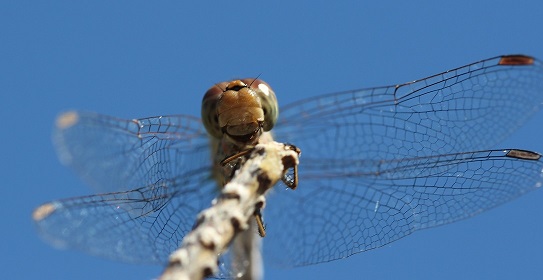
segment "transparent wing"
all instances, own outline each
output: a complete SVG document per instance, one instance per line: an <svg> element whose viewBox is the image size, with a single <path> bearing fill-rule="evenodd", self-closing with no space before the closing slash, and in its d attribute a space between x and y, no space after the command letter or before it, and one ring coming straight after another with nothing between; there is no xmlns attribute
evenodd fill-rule
<svg viewBox="0 0 543 280"><path fill-rule="evenodd" d="M109 258L131 262L166 263L168 254L178 247L182 238L191 228L199 212L210 204L216 193L216 184L211 178L211 160L207 137L198 119L187 116L173 116L157 117L135 120L123 120L93 113L79 112L68 112L58 119L54 140L61 160L77 172L81 177L102 194L56 201L43 205L34 212L34 219L43 237L56 245L78 249Z"/></svg>
<svg viewBox="0 0 543 280"><path fill-rule="evenodd" d="M183 238L191 229L196 219L196 215L203 209L210 206L210 202L216 194L214 182L204 183L197 183L196 178L203 176L203 171L192 174L187 174L149 186L127 191L74 198L50 202L39 207L34 213L34 219L43 238L56 247L76 249L95 255L111 259L134 263L141 263L166 264L169 254L179 247Z"/></svg>
<svg viewBox="0 0 543 280"><path fill-rule="evenodd" d="M466 154L462 152L491 149L497 143L515 130L540 108L543 102L543 67L539 61L523 56L503 56L477 62L423 79L401 85L342 92L305 100L282 108L279 121L274 131L276 141L292 143L302 150L299 169L299 187L294 191L287 191L276 188L275 193L269 197L265 216L269 231L264 242L265 249L288 266L325 262L384 245L421 228L448 223L473 215L500 204L534 188L540 182L541 163L496 155L497 150L483 157L478 153ZM280 252L274 248L285 249Z"/></svg>
<svg viewBox="0 0 543 280"><path fill-rule="evenodd" d="M342 92L307 99L281 108L279 121L273 131L277 141L291 143L301 148L304 159L325 159L331 157L356 160L361 159L392 159L468 151L489 149L514 131L543 106L543 67L540 61L523 56L525 64L511 62L507 64L509 55L480 61L423 79L399 85Z"/></svg>
<svg viewBox="0 0 543 280"><path fill-rule="evenodd" d="M168 179L192 170L209 169L211 165L211 158L207 135L199 119L190 116L180 115L155 117L131 120L125 120L89 112L68 112L58 117L53 139L59 157L63 163L71 168L85 181L99 193L124 191L152 184L164 179Z"/></svg>
<svg viewBox="0 0 543 280"><path fill-rule="evenodd" d="M538 154L532 153L529 157L521 158L510 155L510 150L490 150L484 151L382 161L372 160L353 162L338 160L334 162L318 161L305 162L304 176L300 178L299 187L294 191L276 187L270 195L264 214L267 222L267 235L264 241L264 249L267 257L283 266L300 266L344 258L357 253L380 247L408 235L417 230L449 223L472 216L511 200L523 194L540 187L543 181L542 173L543 163Z"/></svg>

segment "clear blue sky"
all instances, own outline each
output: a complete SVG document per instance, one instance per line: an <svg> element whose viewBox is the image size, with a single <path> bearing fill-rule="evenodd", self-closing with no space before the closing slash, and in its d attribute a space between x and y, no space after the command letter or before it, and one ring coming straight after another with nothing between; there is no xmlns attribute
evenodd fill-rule
<svg viewBox="0 0 543 280"><path fill-rule="evenodd" d="M5 279L151 279L159 274L161 267L128 265L104 260L75 251L59 251L40 241L29 218L33 208L46 201L90 193L90 189L56 159L50 139L51 129L56 115L65 109L82 109L127 118L179 113L199 115L201 95L215 82L237 77L249 77L259 75L273 86L281 104L321 93L404 82L495 55L511 53L525 53L543 59L543 1L526 1L450 1L445 4L438 1L382 1L378 4L364 4L360 1L291 1L278 4L263 4L252 1L201 1L152 3L148 1L41 1L1 1L0 6L0 117L2 121L0 171L3 194L0 206L3 222L0 241L0 276ZM533 279L539 278L543 251L543 191L535 192L469 220L438 228L421 231L377 250L356 255L348 259L297 269L281 270L266 266L266 279L327 279L333 277L344 279ZM500 147L516 147L543 152L542 114L540 113Z"/></svg>

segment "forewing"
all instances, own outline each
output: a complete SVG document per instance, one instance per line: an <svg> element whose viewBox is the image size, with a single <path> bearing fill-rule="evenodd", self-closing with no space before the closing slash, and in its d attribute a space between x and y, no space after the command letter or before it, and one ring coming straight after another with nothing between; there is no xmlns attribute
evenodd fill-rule
<svg viewBox="0 0 543 280"><path fill-rule="evenodd" d="M294 144L302 150L302 162L314 159L338 158L354 160L375 159L393 159L496 148L496 144L518 128L540 109L543 103L543 67L540 61L524 56L519 56L525 63L506 63L509 56L502 56L481 61L409 83L391 86L342 92L310 98L281 108L279 121L273 131L277 141Z"/></svg>
<svg viewBox="0 0 543 280"><path fill-rule="evenodd" d="M89 112L72 112L63 113L58 119L53 137L55 146L60 159L66 165L73 169L79 176L99 193L124 191L152 184L164 179L169 179L192 170L210 169L211 164L207 136L199 119L184 115L164 116L131 120L125 120Z"/></svg>

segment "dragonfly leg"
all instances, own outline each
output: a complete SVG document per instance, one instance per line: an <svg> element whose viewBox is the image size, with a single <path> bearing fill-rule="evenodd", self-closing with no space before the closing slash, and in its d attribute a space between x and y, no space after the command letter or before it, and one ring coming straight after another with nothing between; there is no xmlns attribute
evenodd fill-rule
<svg viewBox="0 0 543 280"><path fill-rule="evenodd" d="M263 222L262 214L260 210L261 209L255 209L255 211L254 216L256 221L258 232L258 233L261 237L265 237L266 235L266 227L264 223Z"/></svg>
<svg viewBox="0 0 543 280"><path fill-rule="evenodd" d="M255 205L254 215L255 219L257 225L258 233L261 237L265 237L266 233L266 229L265 225L263 221L262 214L261 210L264 208L265 204L265 197L261 195L258 199L258 201Z"/></svg>
<svg viewBox="0 0 543 280"><path fill-rule="evenodd" d="M291 177L286 175L286 173L281 179L286 186L293 190L297 189L298 183L298 164L294 162L283 162L284 166L293 169ZM286 148L296 152L298 156L301 154L301 150L297 147L293 145L290 144L286 144Z"/></svg>
<svg viewBox="0 0 543 280"><path fill-rule="evenodd" d="M246 155L253 151L254 148L252 148L244 150L232 155L227 157L220 162L221 165L224 166L230 162L236 159Z"/></svg>

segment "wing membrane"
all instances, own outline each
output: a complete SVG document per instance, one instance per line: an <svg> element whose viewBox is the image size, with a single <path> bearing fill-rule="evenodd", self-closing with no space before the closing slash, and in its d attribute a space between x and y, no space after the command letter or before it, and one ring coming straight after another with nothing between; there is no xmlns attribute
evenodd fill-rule
<svg viewBox="0 0 543 280"><path fill-rule="evenodd" d="M287 266L300 266L344 258L356 253L380 247L408 235L417 230L449 223L472 216L511 200L542 185L543 162L539 159L523 159L508 156L509 150L489 150L477 152L452 154L377 162L367 162L352 168L353 173L341 174L330 172L327 164L309 163L311 174L300 177L299 186L295 191L276 188L269 198L265 213L268 224L264 246L268 256L273 256L275 261Z"/></svg>
<svg viewBox="0 0 543 280"><path fill-rule="evenodd" d="M377 159L393 159L490 149L514 131L540 109L543 103L543 67L539 60L532 60L530 64L502 64L503 56L480 61L423 79L398 85L342 92L308 99L283 107L280 113L280 118L274 130L276 140L297 145L309 159L328 158L333 153L334 157L354 160Z"/></svg>
<svg viewBox="0 0 543 280"><path fill-rule="evenodd" d="M191 229L198 213L203 209L210 206L211 201L216 195L215 181L206 181L201 177L206 175L209 170L202 170L191 174L187 174L171 180L164 180L152 185L128 191L88 196L55 201L43 205L35 211L34 219L42 236L49 242L59 247L66 247L85 251L91 254L122 261L136 263L144 263L165 264L169 254L178 248L184 235Z"/></svg>
<svg viewBox="0 0 543 280"><path fill-rule="evenodd" d="M184 115L155 117L136 120L125 120L88 112L68 112L59 117L54 134L54 142L61 161L70 167L99 193L103 193L129 190L156 183L160 180L173 178L179 174L188 173L191 169L198 170L211 166L209 147L207 136L199 120L195 118Z"/></svg>

